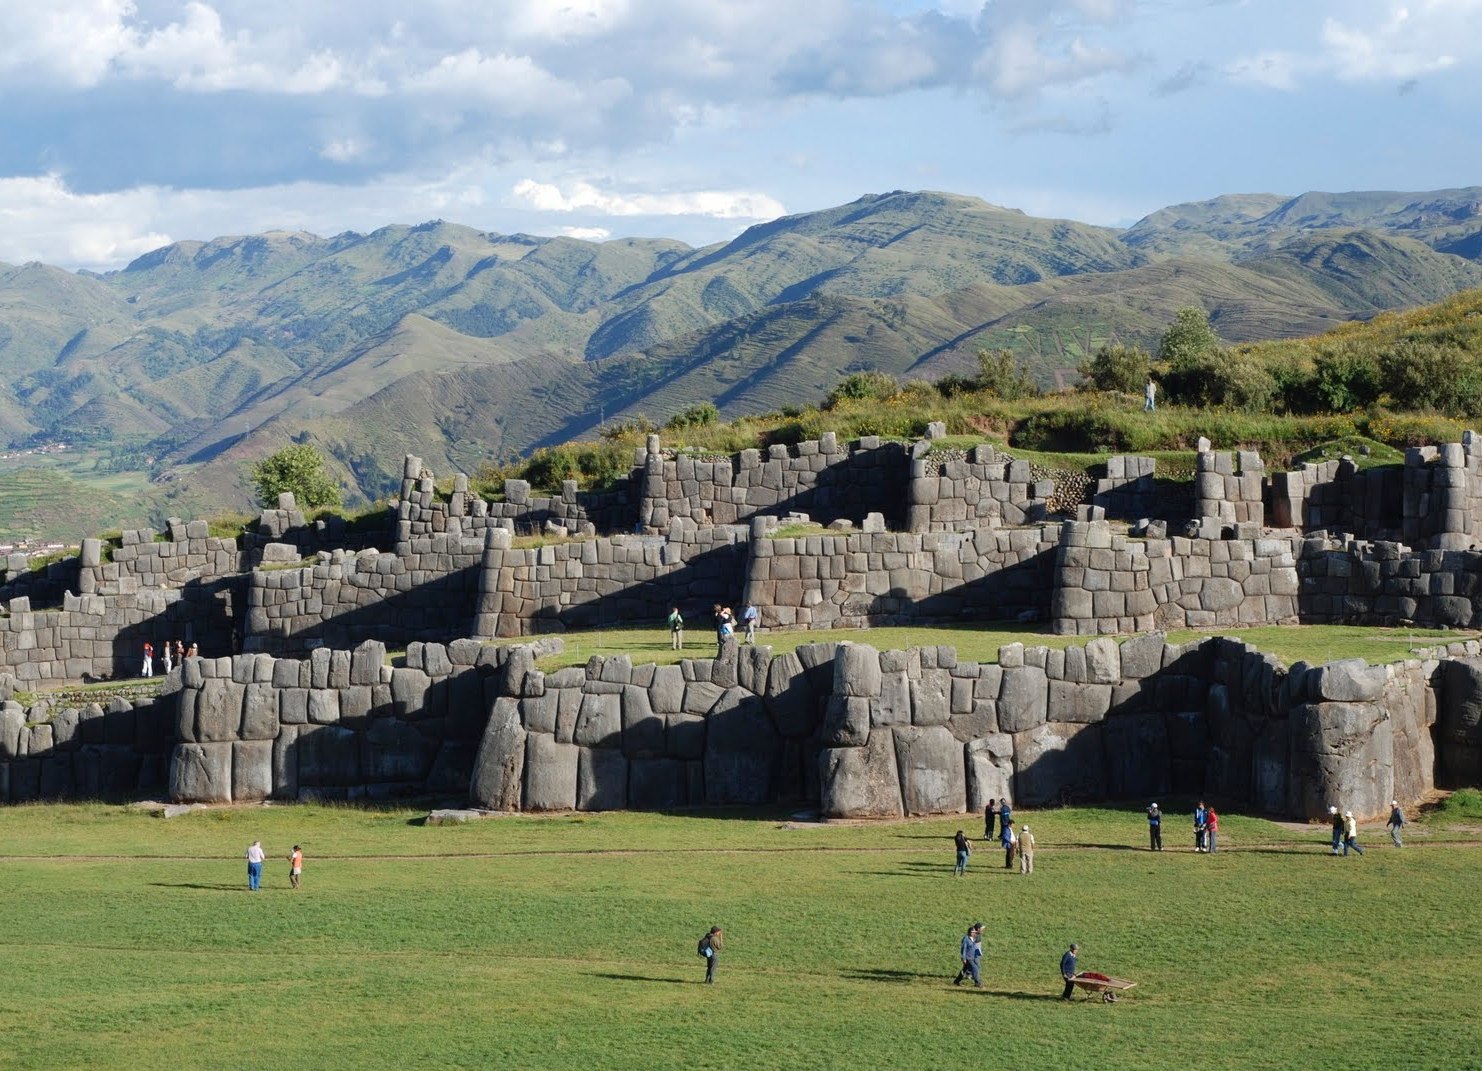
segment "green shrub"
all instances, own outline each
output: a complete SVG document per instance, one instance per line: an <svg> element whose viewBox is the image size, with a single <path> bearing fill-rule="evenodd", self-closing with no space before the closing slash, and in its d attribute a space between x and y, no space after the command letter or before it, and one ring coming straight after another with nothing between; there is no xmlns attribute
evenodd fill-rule
<svg viewBox="0 0 1482 1071"><path fill-rule="evenodd" d="M833 410L846 401L883 400L893 397L901 391L899 385L894 377L886 373L870 370L853 373L845 377L828 393L823 404L824 410Z"/></svg>
<svg viewBox="0 0 1482 1071"><path fill-rule="evenodd" d="M1378 400L1382 387L1379 362L1372 354L1346 348L1335 351L1324 352L1317 357L1313 389L1318 400L1330 411L1342 413L1368 407Z"/></svg>
<svg viewBox="0 0 1482 1071"><path fill-rule="evenodd" d="M1110 343L1097 349L1091 357L1076 368L1082 378L1081 389L1133 393L1142 391L1151 373L1151 359L1148 353L1139 347Z"/></svg>
<svg viewBox="0 0 1482 1071"><path fill-rule="evenodd" d="M991 351L984 349L977 353L980 371L976 381L980 390L1006 400L1015 400L1035 396L1039 391L1029 373L1018 361L1012 351L1005 349Z"/></svg>
<svg viewBox="0 0 1482 1071"><path fill-rule="evenodd" d="M705 427L713 425L719 421L719 410L713 402L707 401L690 406L675 414L663 426L670 430Z"/></svg>
<svg viewBox="0 0 1482 1071"><path fill-rule="evenodd" d="M1413 410L1432 410L1455 416L1482 413L1482 365L1476 355L1458 352L1456 348L1430 341L1404 340L1382 354L1379 363L1384 390L1397 408Z"/></svg>

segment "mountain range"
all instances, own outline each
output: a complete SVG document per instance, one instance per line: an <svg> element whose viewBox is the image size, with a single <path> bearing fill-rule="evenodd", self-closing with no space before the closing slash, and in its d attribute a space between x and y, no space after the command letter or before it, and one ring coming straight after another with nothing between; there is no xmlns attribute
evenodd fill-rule
<svg viewBox="0 0 1482 1071"><path fill-rule="evenodd" d="M14 448L60 441L137 456L155 481L141 501L154 511L246 504L245 464L293 439L314 442L332 459L352 498L383 495L399 478L401 453L414 451L441 474L594 432L602 422L641 412L655 420L708 398L728 417L818 399L846 372L871 368L906 377L933 377L970 367L982 347L1011 347L1044 385L1066 383L1079 359L1107 340L1152 346L1180 306L1202 305L1221 336L1231 342L1301 335L1482 285L1482 187L1428 192L1228 196L1160 209L1126 230L1041 218L950 193L896 191L751 227L730 242L699 249L669 240L586 241L490 233L442 221L328 237L292 232L176 242L109 274L73 273L37 263L0 267L0 439Z"/></svg>

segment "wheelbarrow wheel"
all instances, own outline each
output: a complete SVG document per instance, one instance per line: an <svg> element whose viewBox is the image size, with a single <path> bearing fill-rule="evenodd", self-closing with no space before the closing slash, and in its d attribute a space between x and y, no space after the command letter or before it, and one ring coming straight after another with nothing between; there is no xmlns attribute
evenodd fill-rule
<svg viewBox="0 0 1482 1071"><path fill-rule="evenodd" d="M1118 997L1115 991L1107 990L1103 992L1102 997L1103 1002L1108 1004L1117 1002Z"/></svg>

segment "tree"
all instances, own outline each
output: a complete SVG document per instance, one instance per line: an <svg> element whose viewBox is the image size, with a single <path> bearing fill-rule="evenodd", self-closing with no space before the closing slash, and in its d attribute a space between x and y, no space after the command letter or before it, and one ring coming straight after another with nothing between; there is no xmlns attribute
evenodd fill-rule
<svg viewBox="0 0 1482 1071"><path fill-rule="evenodd" d="M1166 363L1172 372L1182 372L1191 369L1220 346L1221 341L1211 326L1206 312L1200 307L1185 307L1178 311L1174 320L1165 331L1160 341L1157 356L1159 361Z"/></svg>
<svg viewBox="0 0 1482 1071"><path fill-rule="evenodd" d="M251 477L257 491L259 501L266 509L275 507L280 493L292 491L298 506L310 509L340 505L340 490L325 471L325 458L310 444L294 444L286 447L252 466Z"/></svg>
<svg viewBox="0 0 1482 1071"><path fill-rule="evenodd" d="M1028 372L1018 362L1013 352L1007 349L990 350L984 349L977 353L980 370L977 380L978 388L1006 400L1014 400L1037 395L1039 391Z"/></svg>
<svg viewBox="0 0 1482 1071"><path fill-rule="evenodd" d="M1090 359L1078 366L1077 370L1083 379L1083 386L1088 389L1129 393L1141 392L1150 374L1150 355L1140 347L1117 344L1107 344L1098 348Z"/></svg>

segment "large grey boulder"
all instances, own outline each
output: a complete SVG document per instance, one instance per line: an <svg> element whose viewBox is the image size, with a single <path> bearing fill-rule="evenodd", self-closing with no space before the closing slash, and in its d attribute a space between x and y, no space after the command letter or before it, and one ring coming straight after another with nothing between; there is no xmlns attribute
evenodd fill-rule
<svg viewBox="0 0 1482 1071"><path fill-rule="evenodd" d="M825 817L847 818L864 817L899 817L904 813L892 731L873 732L865 746L824 749L820 754L820 812Z"/></svg>
<svg viewBox="0 0 1482 1071"><path fill-rule="evenodd" d="M805 737L813 731L818 721L817 698L804 667L794 652L772 658L769 664L765 692L765 700L780 733L787 737Z"/></svg>
<svg viewBox="0 0 1482 1071"><path fill-rule="evenodd" d="M1440 770L1444 783L1450 786L1467 786L1482 783L1482 659L1456 659L1442 663L1441 692L1438 708L1437 740Z"/></svg>
<svg viewBox="0 0 1482 1071"><path fill-rule="evenodd" d="M357 736L353 731L338 725L311 725L300 727L297 741L300 788L338 788L358 785L363 781Z"/></svg>
<svg viewBox="0 0 1482 1071"><path fill-rule="evenodd" d="M1108 792L1112 799L1132 799L1153 801L1169 793L1171 773L1171 763L1165 718L1158 712L1145 712L1112 718L1105 721L1104 733Z"/></svg>
<svg viewBox="0 0 1482 1071"><path fill-rule="evenodd" d="M892 729L903 807L907 815L959 813L966 808L966 784L963 747L944 726L925 726Z"/></svg>
<svg viewBox="0 0 1482 1071"><path fill-rule="evenodd" d="M527 736L524 772L524 809L528 811L563 811L575 809L577 804L579 758L581 749L577 745L557 742L552 736L531 732Z"/></svg>
<svg viewBox="0 0 1482 1071"><path fill-rule="evenodd" d="M687 763L672 759L634 759L629 762L628 805L631 809L660 810L683 806L690 802L688 796Z"/></svg>
<svg viewBox="0 0 1482 1071"><path fill-rule="evenodd" d="M526 732L519 720L517 700L510 698L500 698L495 704L476 758L470 786L470 797L475 805L494 810L519 810L523 784L523 768L526 749Z"/></svg>
<svg viewBox="0 0 1482 1071"><path fill-rule="evenodd" d="M401 784L415 784L425 782L439 749L438 742L421 733L412 725L393 717L375 717L369 719L363 732L357 734L360 751L360 762L364 780L370 783Z"/></svg>
<svg viewBox="0 0 1482 1071"><path fill-rule="evenodd" d="M727 690L710 713L706 722L706 745L704 762L706 802L714 804L757 804L771 801L780 749L780 739L761 699L738 686Z"/></svg>
<svg viewBox="0 0 1482 1071"><path fill-rule="evenodd" d="M1044 669L1032 665L1004 669L997 705L998 726L1001 732L1019 733L1043 724L1047 718L1048 702L1047 678Z"/></svg>
<svg viewBox="0 0 1482 1071"><path fill-rule="evenodd" d="M879 695L881 684L881 671L878 651L869 645L844 642L840 644L834 660L834 676L833 695L867 698Z"/></svg>
<svg viewBox="0 0 1482 1071"><path fill-rule="evenodd" d="M681 668L675 664L655 667L653 680L649 686L649 700L652 711L664 714L680 712L684 699L685 683Z"/></svg>
<svg viewBox="0 0 1482 1071"><path fill-rule="evenodd" d="M578 763L577 808L586 811L620 810L628 807L628 759L618 750L581 748Z"/></svg>
<svg viewBox="0 0 1482 1071"><path fill-rule="evenodd" d="M1393 796L1393 734L1387 713L1379 703L1359 702L1302 704L1290 714L1291 748L1287 812L1313 818L1323 818L1329 805L1337 805L1361 817L1388 814L1388 802Z"/></svg>
<svg viewBox="0 0 1482 1071"><path fill-rule="evenodd" d="M820 739L825 747L857 747L865 744L870 734L870 717L871 699L833 695L827 700Z"/></svg>
<svg viewBox="0 0 1482 1071"><path fill-rule="evenodd" d="M273 793L273 742L269 740L243 740L232 743L232 799L237 802L267 799Z"/></svg>
<svg viewBox="0 0 1482 1071"><path fill-rule="evenodd" d="M584 694L582 698L573 733L574 743L590 747L618 747L621 742L622 718L620 696L616 694Z"/></svg>
<svg viewBox="0 0 1482 1071"><path fill-rule="evenodd" d="M622 723L622 744L624 752L631 758L640 757L662 757L665 752L665 717L655 713L651 707L649 689L626 684L623 688L621 717Z"/></svg>
<svg viewBox="0 0 1482 1071"><path fill-rule="evenodd" d="M947 669L928 669L923 671L921 678L910 682L911 711L911 724L920 727L945 726L951 716L950 700L952 681Z"/></svg>
<svg viewBox="0 0 1482 1071"><path fill-rule="evenodd" d="M1014 734L1016 801L1028 807L1064 801L1081 802L1101 799L1105 797L1103 726L1055 722Z"/></svg>
<svg viewBox="0 0 1482 1071"><path fill-rule="evenodd" d="M1335 702L1369 702L1379 699L1383 692L1389 673L1384 665L1370 666L1362 659L1351 659L1325 665L1316 670L1316 689L1319 699Z"/></svg>
<svg viewBox="0 0 1482 1071"><path fill-rule="evenodd" d="M238 738L240 732L245 685L223 678L205 678L196 699L196 724L195 739L204 742L229 742Z"/></svg>
<svg viewBox="0 0 1482 1071"><path fill-rule="evenodd" d="M969 742L965 747L967 798L967 810L975 813L983 811L988 801L1013 797L1013 738L1009 734L993 733Z"/></svg>
<svg viewBox="0 0 1482 1071"><path fill-rule="evenodd" d="M170 772L170 798L176 802L231 802L231 788L232 744L226 743L177 744L172 757Z"/></svg>

